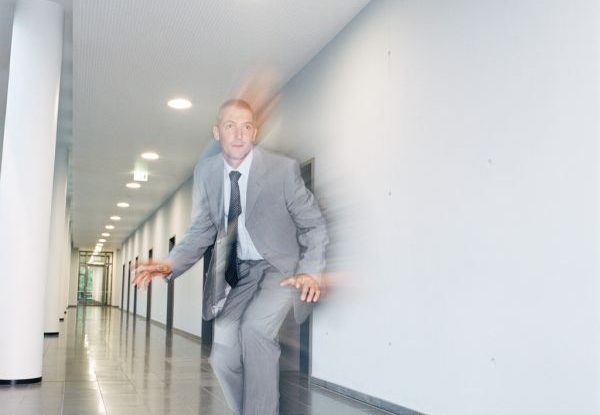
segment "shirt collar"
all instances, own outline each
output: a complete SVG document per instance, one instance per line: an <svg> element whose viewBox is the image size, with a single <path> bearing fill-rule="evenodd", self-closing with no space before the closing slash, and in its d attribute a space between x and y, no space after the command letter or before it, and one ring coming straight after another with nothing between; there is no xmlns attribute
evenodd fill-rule
<svg viewBox="0 0 600 415"><path fill-rule="evenodd" d="M232 168L224 159L225 172L228 176L231 171L237 171L241 173L242 177L248 177L251 165L253 158L253 149L251 149L247 156L244 159L237 169Z"/></svg>

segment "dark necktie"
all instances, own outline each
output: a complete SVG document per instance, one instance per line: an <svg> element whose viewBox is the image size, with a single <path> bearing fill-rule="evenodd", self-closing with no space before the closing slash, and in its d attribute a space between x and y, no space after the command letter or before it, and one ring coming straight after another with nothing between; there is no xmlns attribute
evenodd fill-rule
<svg viewBox="0 0 600 415"><path fill-rule="evenodd" d="M240 190L238 183L241 173L232 170L229 174L231 184L230 201L228 215L228 224L227 229L229 248L229 253L225 277L227 282L232 288L236 286L238 281L237 251L238 235L238 218L242 211L241 206Z"/></svg>

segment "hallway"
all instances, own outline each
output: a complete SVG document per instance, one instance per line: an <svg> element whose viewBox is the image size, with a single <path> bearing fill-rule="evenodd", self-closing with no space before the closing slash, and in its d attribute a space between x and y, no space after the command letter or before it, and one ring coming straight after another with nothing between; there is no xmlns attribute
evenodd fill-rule
<svg viewBox="0 0 600 415"><path fill-rule="evenodd" d="M125 315L115 308L103 307L70 308L58 337L45 338L43 383L14 387L0 386L0 415L75 414L79 415L96 414L230 414L208 361L208 350L197 341L178 334L167 336L164 329L154 324L146 324L145 319ZM281 382L281 415L320 414L324 415L383 414L387 413L336 394L317 386L308 386L306 380L292 375L283 375Z"/></svg>

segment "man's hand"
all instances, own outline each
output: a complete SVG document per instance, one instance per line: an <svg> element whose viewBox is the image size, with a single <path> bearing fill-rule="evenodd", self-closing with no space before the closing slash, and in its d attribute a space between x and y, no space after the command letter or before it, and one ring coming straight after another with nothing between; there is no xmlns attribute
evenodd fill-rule
<svg viewBox="0 0 600 415"><path fill-rule="evenodd" d="M301 300L308 302L317 302L321 294L321 289L319 281L314 277L308 274L301 274L287 278L280 283L280 287L286 287L293 286L301 291Z"/></svg>
<svg viewBox="0 0 600 415"><path fill-rule="evenodd" d="M134 286L143 288L147 288L150 283L152 278L157 277L164 277L168 275L172 272L172 265L167 261L148 261L150 262L143 263L138 266L135 271L136 276L132 284Z"/></svg>

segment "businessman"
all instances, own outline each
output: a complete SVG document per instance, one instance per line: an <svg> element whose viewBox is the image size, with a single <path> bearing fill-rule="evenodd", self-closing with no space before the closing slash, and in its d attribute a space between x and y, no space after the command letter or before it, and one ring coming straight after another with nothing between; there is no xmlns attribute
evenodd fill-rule
<svg viewBox="0 0 600 415"><path fill-rule="evenodd" d="M204 319L215 318L214 342L210 360L232 410L239 415L277 415L279 410L279 355L278 332L286 316L292 309L297 322L301 323L311 311L312 304L319 300L321 293L321 277L325 264L325 249L328 241L325 222L315 198L305 187L296 161L267 151L255 146L257 131L253 109L246 101L237 99L225 102L220 108L213 134L220 144L222 153L199 162L194 171L192 224L181 241L171 252L167 260L145 264L138 267L133 285L146 287L154 276L172 280L182 274L201 258L208 247L215 244L204 293L203 314Z"/></svg>

